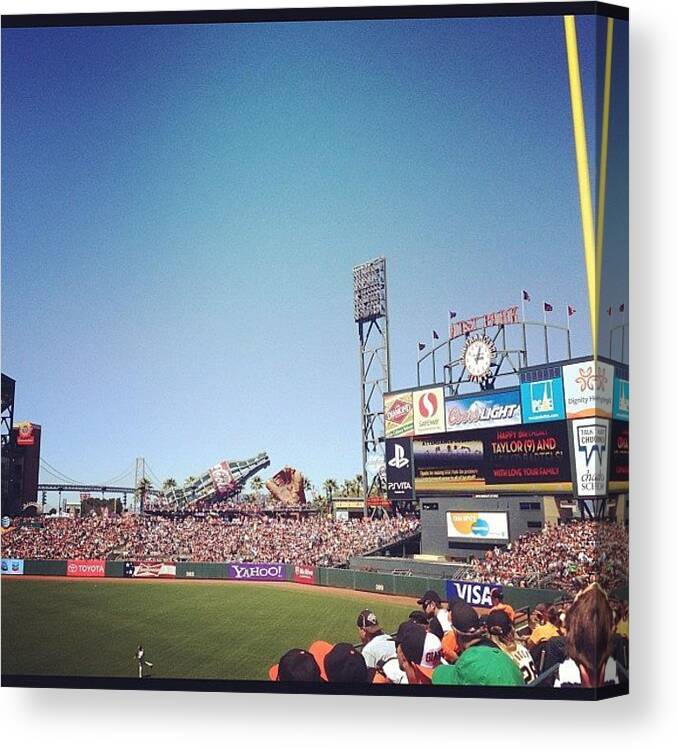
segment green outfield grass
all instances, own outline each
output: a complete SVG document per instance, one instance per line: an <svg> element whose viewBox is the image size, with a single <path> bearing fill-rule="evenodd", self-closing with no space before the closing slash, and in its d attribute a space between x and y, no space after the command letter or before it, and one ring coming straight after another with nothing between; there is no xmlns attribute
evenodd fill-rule
<svg viewBox="0 0 678 750"><path fill-rule="evenodd" d="M136 677L135 649L139 641L143 643L155 677L237 679L268 679L268 667L291 647L306 647L314 640L357 642L356 618L359 611L367 606L375 611L385 629L393 631L415 606L377 595L370 596L309 586L290 587L273 584L180 581L164 582L120 581L2 580L2 670L3 674Z"/></svg>

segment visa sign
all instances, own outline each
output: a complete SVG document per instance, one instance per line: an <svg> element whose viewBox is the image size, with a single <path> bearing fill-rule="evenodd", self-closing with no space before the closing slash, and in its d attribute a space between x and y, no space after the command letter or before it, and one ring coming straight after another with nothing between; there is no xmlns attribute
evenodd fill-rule
<svg viewBox="0 0 678 750"><path fill-rule="evenodd" d="M460 599L473 606L492 608L491 593L493 589L502 589L502 587L495 584L450 580L446 580L447 597L449 602L456 599Z"/></svg>

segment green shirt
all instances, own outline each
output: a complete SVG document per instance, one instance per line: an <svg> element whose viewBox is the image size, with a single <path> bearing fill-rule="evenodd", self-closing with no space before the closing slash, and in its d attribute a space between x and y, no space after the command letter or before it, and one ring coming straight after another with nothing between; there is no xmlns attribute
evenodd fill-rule
<svg viewBox="0 0 678 750"><path fill-rule="evenodd" d="M471 646L464 650L453 665L440 665L433 672L432 683L446 685L493 685L524 686L524 679L516 663L505 653L497 647L479 643Z"/></svg>

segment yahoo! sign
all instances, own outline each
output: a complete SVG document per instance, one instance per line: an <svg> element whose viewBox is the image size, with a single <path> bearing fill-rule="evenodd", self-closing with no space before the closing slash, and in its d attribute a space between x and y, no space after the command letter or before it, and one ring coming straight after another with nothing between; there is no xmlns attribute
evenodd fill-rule
<svg viewBox="0 0 678 750"><path fill-rule="evenodd" d="M243 563L235 564L233 563L229 565L229 579L239 580L262 581L283 581L286 579L285 572L285 564L255 563Z"/></svg>

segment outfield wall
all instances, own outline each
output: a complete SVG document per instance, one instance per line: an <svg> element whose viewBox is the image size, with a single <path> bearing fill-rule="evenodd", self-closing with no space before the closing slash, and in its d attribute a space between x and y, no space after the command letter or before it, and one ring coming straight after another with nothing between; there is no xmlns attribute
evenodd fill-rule
<svg viewBox="0 0 678 750"><path fill-rule="evenodd" d="M2 575L18 575L129 578L173 578L182 579L290 582L417 598L430 589L436 591L444 601L449 600L453 585L461 588L470 603L482 606L488 599L488 592L492 585L462 581L453 582L450 578L408 575L350 569L269 563L217 563L197 562L155 563L112 560L2 560ZM550 589L524 589L503 586L504 600L516 609L554 601L564 596L563 592Z"/></svg>

